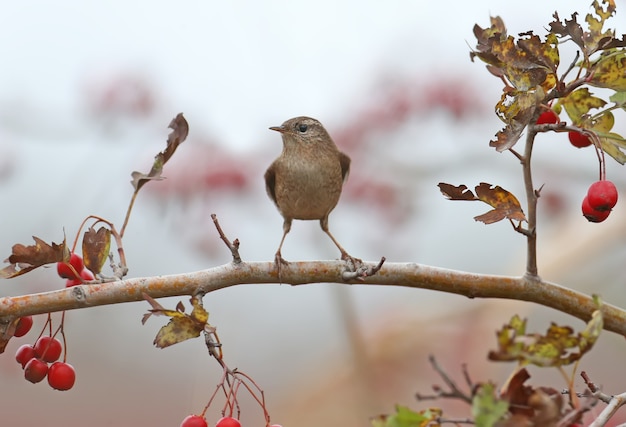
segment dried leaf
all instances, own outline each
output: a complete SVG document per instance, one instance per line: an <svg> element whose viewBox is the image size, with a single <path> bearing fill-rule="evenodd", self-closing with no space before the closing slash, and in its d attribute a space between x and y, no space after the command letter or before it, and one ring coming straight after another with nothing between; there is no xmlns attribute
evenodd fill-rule
<svg viewBox="0 0 626 427"><path fill-rule="evenodd" d="M603 31L605 21L615 13L615 4L613 0L603 0L602 3L606 5L606 10L602 7L598 1L594 0L592 4L596 17L591 13L586 15L585 20L588 26L588 31L584 31L577 21L577 13L573 13L570 20L566 19L562 22L556 12L553 16L555 20L549 24L551 32L563 37L570 37L574 43L578 45L587 58L597 51L619 47L626 45L626 40L622 36L622 40L616 39L614 31L610 30Z"/></svg>
<svg viewBox="0 0 626 427"><path fill-rule="evenodd" d="M527 221L518 199L511 193L498 186L493 186L487 183L480 183L475 189L477 195L480 200L495 208L494 210L482 215L476 217L473 219L489 224L494 223L506 218L520 222Z"/></svg>
<svg viewBox="0 0 626 427"><path fill-rule="evenodd" d="M148 313L143 316L142 321L144 324L151 315L164 315L171 318L168 324L162 327L159 331L154 341L155 345L160 348L164 348L183 341L193 338L198 337L205 328L209 327L208 322L208 312L201 306L199 298L194 296L190 300L193 308L191 314L184 314L184 307L181 302L178 303L176 310L169 310L164 308L152 298L144 293L144 298L150 303L153 308Z"/></svg>
<svg viewBox="0 0 626 427"><path fill-rule="evenodd" d="M561 366L570 364L578 360L593 347L603 327L603 318L599 308L593 314L585 329L576 335L570 326L559 326L552 323L545 335L526 333L526 320L521 320L516 314L510 322L497 332L498 344L498 350L489 352L488 359L496 361L518 361L521 365L533 364L539 366Z"/></svg>
<svg viewBox="0 0 626 427"><path fill-rule="evenodd" d="M539 387L529 396L527 404L533 409L534 415L532 418L533 425L545 427L557 427L562 416L562 410L563 400L561 394L555 389L544 387Z"/></svg>
<svg viewBox="0 0 626 427"><path fill-rule="evenodd" d="M573 124L579 126L584 120L584 116L588 114L591 109L595 109L603 107L606 103L603 99L596 97L590 92L588 88L581 88L572 92L567 96L561 100L561 103L565 109Z"/></svg>
<svg viewBox="0 0 626 427"><path fill-rule="evenodd" d="M438 185L442 194L450 200L468 200L466 201L478 200L474 194L469 190L467 186L463 185L457 186L441 182Z"/></svg>
<svg viewBox="0 0 626 427"><path fill-rule="evenodd" d="M156 155L152 168L149 173L145 174L136 171L131 174L132 178L131 183L135 189L137 193L144 184L151 180L160 180L164 179L161 175L165 164L171 157L179 145L184 142L188 135L189 127L187 122L180 112L171 122L169 126L172 130L168 136L166 149Z"/></svg>
<svg viewBox="0 0 626 427"><path fill-rule="evenodd" d="M535 415L533 409L528 406L528 398L533 394L533 388L523 384L531 377L526 368L521 368L523 369L516 370L513 376L509 378L501 393L501 397L510 403L509 411L513 414L518 414L523 415L529 418Z"/></svg>
<svg viewBox="0 0 626 427"><path fill-rule="evenodd" d="M15 244L12 249L12 253L5 262L11 263L10 265L0 270L0 278L11 278L19 276L43 265L53 263L64 261L69 261L70 255L69 249L66 245L65 240L60 244L52 243L51 245L33 235L35 245L27 246L20 244Z"/></svg>
<svg viewBox="0 0 626 427"><path fill-rule="evenodd" d="M506 127L496 134L496 140L490 141L490 146L495 147L497 151L501 152L509 149L513 147L521 137L522 133L532 118L536 108L541 102L545 96L542 88L538 87L532 91L512 91L503 93L500 100L496 106L496 113L501 120L506 123Z"/></svg>
<svg viewBox="0 0 626 427"><path fill-rule="evenodd" d="M82 245L82 250L84 261L84 266L96 275L100 273L103 266L106 261L110 251L111 239L111 231L103 226L96 232L92 226L84 234Z"/></svg>
<svg viewBox="0 0 626 427"><path fill-rule="evenodd" d="M481 183L475 187L476 196L465 185L455 186L445 183L439 183L438 186L443 195L450 200L475 201L478 200L488 204L494 208L494 209L473 219L489 224L494 223L506 218L520 222L527 221L520 204L517 198L509 192L498 186L493 186L487 183Z"/></svg>
<svg viewBox="0 0 626 427"><path fill-rule="evenodd" d="M607 55L603 55L592 67L592 75L589 84L595 86L612 89L618 91L622 91L626 90L626 52L623 50L618 51L616 50Z"/></svg>

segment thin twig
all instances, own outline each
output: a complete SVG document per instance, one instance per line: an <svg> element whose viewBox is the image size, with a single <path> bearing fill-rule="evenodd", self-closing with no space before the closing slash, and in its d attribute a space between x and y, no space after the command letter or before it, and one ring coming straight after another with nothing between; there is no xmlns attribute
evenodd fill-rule
<svg viewBox="0 0 626 427"><path fill-rule="evenodd" d="M470 404L472 403L472 399L471 395L464 393L448 375L438 364L434 356L429 354L429 361L433 368L442 379L450 391L443 391L441 387L436 385L433 386L433 389L437 395L424 395L416 393L415 397L419 400L430 400L440 398L453 398L462 400ZM469 376L465 376L466 382Z"/></svg>
<svg viewBox="0 0 626 427"><path fill-rule="evenodd" d="M211 217L217 230L220 237L224 242L231 253L233 258L233 263L238 264L242 262L239 252L239 247L240 243L238 239L236 239L231 243L229 239L225 235L218 221L216 214L211 214Z"/></svg>
<svg viewBox="0 0 626 427"><path fill-rule="evenodd" d="M589 377L586 372L587 371L582 371L580 374L589 390L595 396L601 401L607 404L612 400L612 396L602 392L600 388L596 386L596 385Z"/></svg>

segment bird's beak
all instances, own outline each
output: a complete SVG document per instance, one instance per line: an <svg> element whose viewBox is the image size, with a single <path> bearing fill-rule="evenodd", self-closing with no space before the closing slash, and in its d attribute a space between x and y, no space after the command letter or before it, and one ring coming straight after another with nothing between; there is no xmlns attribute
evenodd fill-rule
<svg viewBox="0 0 626 427"><path fill-rule="evenodd" d="M288 130L281 126L273 126L268 129L275 131L282 133L284 133Z"/></svg>

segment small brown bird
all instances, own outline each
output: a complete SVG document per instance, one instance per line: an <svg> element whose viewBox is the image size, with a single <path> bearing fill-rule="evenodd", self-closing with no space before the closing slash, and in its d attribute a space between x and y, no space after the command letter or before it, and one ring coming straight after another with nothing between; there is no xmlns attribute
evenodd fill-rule
<svg viewBox="0 0 626 427"><path fill-rule="evenodd" d="M294 220L319 220L322 229L340 250L342 259L353 259L330 233L328 225L328 216L338 203L344 182L348 176L350 164L350 158L339 150L325 129L319 121L308 117L297 117L285 121L281 126L268 128L282 134L283 150L280 156L270 165L265 174L266 189L269 196L276 205L284 220L282 238L275 256L275 260L280 273L280 263L286 263L281 254L281 248Z"/></svg>

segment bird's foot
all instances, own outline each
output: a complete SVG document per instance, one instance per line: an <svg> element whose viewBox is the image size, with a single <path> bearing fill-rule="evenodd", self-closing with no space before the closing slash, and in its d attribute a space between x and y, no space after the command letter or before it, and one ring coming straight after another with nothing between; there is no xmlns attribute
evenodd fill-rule
<svg viewBox="0 0 626 427"><path fill-rule="evenodd" d="M371 276L377 273L381 268L386 259L382 257L379 263L375 266L364 264L361 259L352 257L346 252L342 253L342 258L346 263L347 267L342 276L345 281L354 280L363 281L365 277Z"/></svg>
<svg viewBox="0 0 626 427"><path fill-rule="evenodd" d="M363 263L361 259L353 257L346 252L342 252L341 257L342 260L345 261L351 271L356 271Z"/></svg>
<svg viewBox="0 0 626 427"><path fill-rule="evenodd" d="M275 255L275 260L274 260L276 268L279 281L280 282L282 282L281 275L281 266L286 266L290 263L289 262L282 258L281 252L277 252Z"/></svg>

